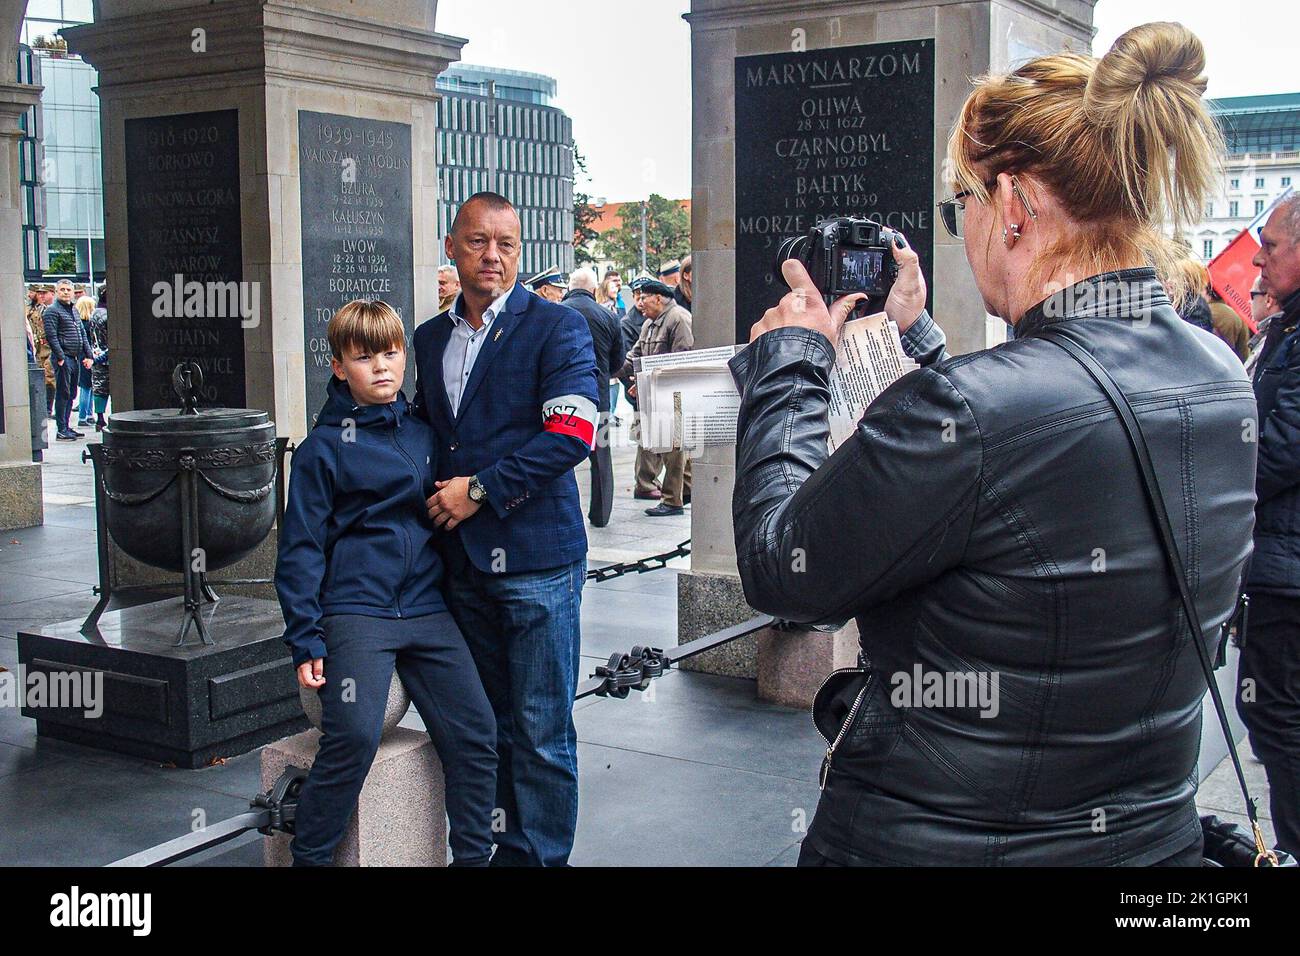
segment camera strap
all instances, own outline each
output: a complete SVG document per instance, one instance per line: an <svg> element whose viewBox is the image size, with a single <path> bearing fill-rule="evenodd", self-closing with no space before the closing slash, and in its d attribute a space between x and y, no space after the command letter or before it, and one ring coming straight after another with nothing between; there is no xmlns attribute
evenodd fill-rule
<svg viewBox="0 0 1300 956"><path fill-rule="evenodd" d="M1191 628L1191 642L1197 652L1232 761L1253 833L1257 853L1255 866L1267 859L1273 867L1278 865L1277 857L1266 845L1258 821L1255 801L1250 795L1219 688L1215 679L1209 652L1204 644L1201 622L1191 594L1171 523L1158 483L1150 452L1135 412L1120 388L1109 374L1073 334L1058 325L1038 332L1038 336L1061 348L1080 364L1106 395L1117 413L1137 462L1147 500L1167 562L1175 580L1187 621Z"/></svg>

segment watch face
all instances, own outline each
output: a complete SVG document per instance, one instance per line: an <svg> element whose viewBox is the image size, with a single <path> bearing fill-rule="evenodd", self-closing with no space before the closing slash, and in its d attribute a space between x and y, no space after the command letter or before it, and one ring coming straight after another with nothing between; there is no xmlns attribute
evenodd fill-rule
<svg viewBox="0 0 1300 956"><path fill-rule="evenodd" d="M486 491L478 481L472 481L469 486L469 495L470 499L476 502L480 502L486 498Z"/></svg>

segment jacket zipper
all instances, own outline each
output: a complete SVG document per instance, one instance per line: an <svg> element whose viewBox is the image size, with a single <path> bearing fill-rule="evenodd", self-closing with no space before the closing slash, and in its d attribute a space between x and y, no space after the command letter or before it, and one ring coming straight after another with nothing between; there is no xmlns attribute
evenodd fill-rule
<svg viewBox="0 0 1300 956"><path fill-rule="evenodd" d="M408 531L403 527L402 531L405 542L405 555L404 572L401 580L398 585L396 596L396 609L399 619L403 616L401 601L402 590L410 574L412 559L412 545ZM407 461L420 487L423 488L423 481L414 462L399 441L397 432L400 427L400 418L395 409L389 406L394 415L394 429L391 434L394 445L399 454Z"/></svg>
<svg viewBox="0 0 1300 956"><path fill-rule="evenodd" d="M846 718L833 741L828 741L828 746L819 773L819 790L824 790L831 767L834 752L843 739L852 723L870 687L869 668L859 667L837 669L825 679L814 698L814 706L817 695L834 676L847 673L868 673L868 678L855 699ZM819 735L825 737L818 728Z"/></svg>

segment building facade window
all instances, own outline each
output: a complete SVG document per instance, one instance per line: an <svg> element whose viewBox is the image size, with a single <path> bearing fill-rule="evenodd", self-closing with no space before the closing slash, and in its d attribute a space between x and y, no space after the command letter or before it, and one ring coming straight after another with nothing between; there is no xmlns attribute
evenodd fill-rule
<svg viewBox="0 0 1300 956"><path fill-rule="evenodd" d="M1230 180L1230 189L1235 190L1239 189L1239 179L1234 178Z"/></svg>
<svg viewBox="0 0 1300 956"><path fill-rule="evenodd" d="M1229 218L1235 218L1239 215L1238 211L1239 203L1236 201L1229 201Z"/></svg>
<svg viewBox="0 0 1300 956"><path fill-rule="evenodd" d="M1264 189L1265 181L1263 177L1257 177L1255 180L1255 189Z"/></svg>
<svg viewBox="0 0 1300 956"><path fill-rule="evenodd" d="M1254 210L1256 216L1263 212L1265 204L1263 200L1256 200L1254 204Z"/></svg>
<svg viewBox="0 0 1300 956"><path fill-rule="evenodd" d="M1291 176L1282 176L1281 179L1281 186L1284 188L1291 185Z"/></svg>
<svg viewBox="0 0 1300 956"><path fill-rule="evenodd" d="M1202 258L1208 260L1213 258L1213 246L1214 244L1212 239L1205 239L1203 242Z"/></svg>

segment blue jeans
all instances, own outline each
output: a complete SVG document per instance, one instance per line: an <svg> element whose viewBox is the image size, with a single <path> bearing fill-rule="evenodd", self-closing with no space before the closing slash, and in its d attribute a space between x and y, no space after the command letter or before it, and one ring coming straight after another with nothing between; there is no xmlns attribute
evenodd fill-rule
<svg viewBox="0 0 1300 956"><path fill-rule="evenodd" d="M452 613L465 636L498 723L497 806L503 814L495 829L497 846L492 865L566 866L576 830L578 797L577 740L571 711L579 675L581 593L586 571L585 560L543 571L500 574L482 573L470 563L456 534L450 535L446 549L447 569L442 590Z"/></svg>
<svg viewBox="0 0 1300 956"><path fill-rule="evenodd" d="M465 643L450 614L441 612L413 618L390 619L351 615L328 615L321 620L328 654L324 664L325 686L319 690L323 717L321 746L300 794L291 851L296 865L330 866L335 848L343 836L380 742L383 718L394 667L426 725L443 766L453 865L487 865L492 843L491 828L496 765L494 720Z"/></svg>

